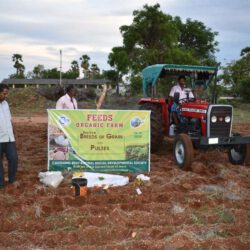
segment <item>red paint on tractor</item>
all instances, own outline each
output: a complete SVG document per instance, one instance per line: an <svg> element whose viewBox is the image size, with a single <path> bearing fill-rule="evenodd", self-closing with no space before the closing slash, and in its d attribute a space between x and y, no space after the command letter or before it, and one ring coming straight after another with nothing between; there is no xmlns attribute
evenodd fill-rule
<svg viewBox="0 0 250 250"><path fill-rule="evenodd" d="M196 118L200 119L201 123L201 128L202 136L206 136L206 124L207 112L209 104L207 101L199 99L196 99L194 102L184 103L180 105L181 115L185 117L189 117Z"/></svg>

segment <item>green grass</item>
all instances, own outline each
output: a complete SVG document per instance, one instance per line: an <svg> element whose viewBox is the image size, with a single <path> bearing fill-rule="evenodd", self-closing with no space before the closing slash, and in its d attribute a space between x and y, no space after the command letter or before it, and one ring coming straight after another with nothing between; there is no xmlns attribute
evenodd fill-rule
<svg viewBox="0 0 250 250"><path fill-rule="evenodd" d="M22 88L10 89L9 94L7 100L10 106L12 114L18 115L27 114L31 115L33 113L45 113L46 115L46 110L50 105L51 107L51 101L45 100L47 99L41 96L36 92L36 88L32 87L27 87L29 88Z"/></svg>
<svg viewBox="0 0 250 250"><path fill-rule="evenodd" d="M221 223L233 223L235 222L235 218L232 212L228 209L223 207L218 207L220 208L215 209L215 211L217 214L218 218L218 222Z"/></svg>
<svg viewBox="0 0 250 250"><path fill-rule="evenodd" d="M212 246L202 246L198 244L194 245L190 250L211 250L212 248Z"/></svg>
<svg viewBox="0 0 250 250"><path fill-rule="evenodd" d="M16 202L15 196L14 198L13 195L8 194L4 194L4 193L0 195L0 201L3 205L10 206L15 204Z"/></svg>
<svg viewBox="0 0 250 250"><path fill-rule="evenodd" d="M19 216L16 212L12 211L7 215L8 220L9 219L12 220L16 220Z"/></svg>
<svg viewBox="0 0 250 250"><path fill-rule="evenodd" d="M235 105L233 111L234 115L233 119L234 123L250 123L250 103L240 103Z"/></svg>

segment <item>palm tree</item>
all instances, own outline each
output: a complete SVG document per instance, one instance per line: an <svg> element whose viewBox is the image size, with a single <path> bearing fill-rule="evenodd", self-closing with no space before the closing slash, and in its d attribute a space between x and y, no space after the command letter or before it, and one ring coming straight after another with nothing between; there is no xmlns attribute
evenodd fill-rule
<svg viewBox="0 0 250 250"><path fill-rule="evenodd" d="M12 60L14 63L13 67L16 68L16 77L19 78L24 78L24 74L25 66L20 62L23 62L22 57L22 55L20 54L13 54L12 59Z"/></svg>
<svg viewBox="0 0 250 250"><path fill-rule="evenodd" d="M90 68L91 72L91 78L94 79L99 75L100 75L100 70L98 66L96 65L98 64L92 64Z"/></svg>
<svg viewBox="0 0 250 250"><path fill-rule="evenodd" d="M80 58L81 64L81 66L83 70L84 78L88 78L90 77L89 62L90 58L89 56L85 54L86 55L82 55Z"/></svg>

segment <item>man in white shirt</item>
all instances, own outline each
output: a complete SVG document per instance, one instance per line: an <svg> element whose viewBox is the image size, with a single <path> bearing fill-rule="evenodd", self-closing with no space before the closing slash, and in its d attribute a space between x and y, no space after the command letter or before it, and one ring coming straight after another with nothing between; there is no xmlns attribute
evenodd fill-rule
<svg viewBox="0 0 250 250"><path fill-rule="evenodd" d="M18 159L16 147L11 118L10 109L9 111L9 106L6 100L5 100L8 95L9 90L8 86L4 84L0 84L0 189L4 187L4 175L3 162L2 162L4 153L6 155L8 162L8 177L9 183L14 183L16 179L16 174L18 163Z"/></svg>
<svg viewBox="0 0 250 250"><path fill-rule="evenodd" d="M170 103L172 103L171 110L173 120L175 124L177 124L179 123L178 114L177 115L178 109L178 104L174 102L174 97L175 93L179 93L179 100L185 99L188 98L194 98L193 92L185 90L186 84L186 80L185 76L182 75L178 77L178 81L177 85L173 86L170 92L169 97Z"/></svg>
<svg viewBox="0 0 250 250"><path fill-rule="evenodd" d="M78 107L76 99L74 98L76 94L76 93L75 89L73 85L71 85L66 88L66 94L59 99L56 104L56 109L77 109ZM105 83L103 86L103 90L97 102L96 103L96 108L99 109L100 109L107 93L110 89L110 87L109 89Z"/></svg>
<svg viewBox="0 0 250 250"><path fill-rule="evenodd" d="M56 109L77 109L77 102L75 98L76 93L75 89L73 85L71 85L66 88L66 94L59 99L56 104Z"/></svg>
<svg viewBox="0 0 250 250"><path fill-rule="evenodd" d="M175 93L179 93L180 94L179 99L179 100L183 99L188 98L187 91L185 90L186 84L186 80L185 76L180 76L178 77L178 81L177 85L173 86L171 90L169 95L172 100L173 100L174 95ZM189 98L194 98L194 96L192 92L190 90L189 94Z"/></svg>

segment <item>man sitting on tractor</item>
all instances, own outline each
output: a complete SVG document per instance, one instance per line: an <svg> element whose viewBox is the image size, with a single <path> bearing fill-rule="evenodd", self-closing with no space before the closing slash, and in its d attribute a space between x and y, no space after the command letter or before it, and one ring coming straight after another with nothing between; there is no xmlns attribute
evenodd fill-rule
<svg viewBox="0 0 250 250"><path fill-rule="evenodd" d="M184 75L182 75L178 77L178 81L177 85L173 86L170 92L169 97L169 102L171 106L171 110L170 110L172 115L173 121L176 125L179 123L178 114L178 107L179 101L186 99L193 98L194 98L194 96L191 90L189 91L188 91L185 89L186 85L186 79ZM178 98L176 101L176 97L178 96Z"/></svg>

